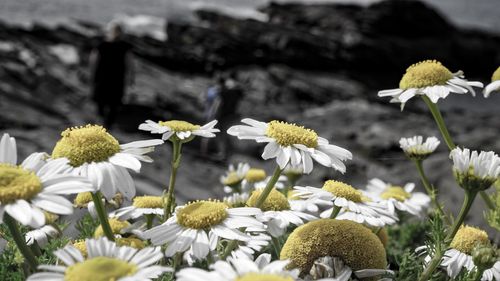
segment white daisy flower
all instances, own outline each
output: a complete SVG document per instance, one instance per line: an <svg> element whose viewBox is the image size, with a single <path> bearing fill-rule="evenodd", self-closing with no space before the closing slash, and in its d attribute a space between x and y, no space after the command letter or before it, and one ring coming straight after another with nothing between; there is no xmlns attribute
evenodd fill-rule
<svg viewBox="0 0 500 281"><path fill-rule="evenodd" d="M265 234L261 233L255 234L249 233L251 239L248 241L239 241L235 249L231 252L231 256L236 259L243 258L253 259L255 254L261 251L268 245L271 240L271 237Z"/></svg>
<svg viewBox="0 0 500 281"><path fill-rule="evenodd" d="M27 278L28 281L86 281L105 280L128 281L136 281L151 280L158 277L163 273L172 269L158 265L154 265L163 257L160 247L149 247L139 250L131 247L121 246L121 247L105 238L95 240L89 239L85 241L87 255L84 257L80 251L72 245L68 245L54 252L55 256L64 264L58 265L41 265L38 269L46 271L33 274Z"/></svg>
<svg viewBox="0 0 500 281"><path fill-rule="evenodd" d="M427 96L433 103L437 103L440 98L445 98L451 93L464 94L469 92L475 97L475 92L472 87L483 87L482 82L472 82L465 80L462 72L453 73L439 62L435 60L426 60L412 65L407 69L400 82L399 88L395 89L379 91L378 94L379 97L392 97L391 102L400 103L402 111L406 102L415 96L420 95Z"/></svg>
<svg viewBox="0 0 500 281"><path fill-rule="evenodd" d="M299 271L295 269L289 271L286 267L289 262L281 260L271 262L271 256L268 254L261 254L255 261L245 258L230 258L226 261L218 261L209 267L213 271L207 271L197 268L186 268L179 271L176 275L178 281L194 281L207 280L228 281L251 280L271 279L291 281L299 280Z"/></svg>
<svg viewBox="0 0 500 281"><path fill-rule="evenodd" d="M461 187L465 189L484 190L488 189L500 176L500 158L496 153L491 151L487 152L483 151L471 151L466 148L462 149L457 147L450 152L450 158L453 162L453 169L456 177Z"/></svg>
<svg viewBox="0 0 500 281"><path fill-rule="evenodd" d="M343 161L352 159L352 154L347 150L329 143L326 139L319 137L315 131L297 125L279 121L272 121L268 123L261 122L247 118L241 121L248 125L240 125L234 126L228 129L228 134L238 137L238 139L252 139L258 142L268 143L264 149L262 156L264 160L275 158L280 168L284 169L288 163L295 165L301 165L304 173L309 174L313 168L313 159L322 165L327 167L331 167L343 173L347 170Z"/></svg>
<svg viewBox="0 0 500 281"><path fill-rule="evenodd" d="M498 67L496 71L493 73L492 78L492 82L486 86L483 93L485 98L487 98L489 97L491 93L500 91L500 67Z"/></svg>
<svg viewBox="0 0 500 281"><path fill-rule="evenodd" d="M164 211L163 207L164 205L162 196L138 196L133 199L132 205L114 211L110 213L110 217L116 217L121 220L136 219L148 215L163 215Z"/></svg>
<svg viewBox="0 0 500 281"><path fill-rule="evenodd" d="M264 180L255 182L248 180L248 176L245 180L244 187L245 192L246 191L251 191L255 189L262 189L266 187L268 183L271 179L270 175L269 177L264 178ZM278 179L274 186L274 188L278 189L279 190L283 190L286 186L286 180L287 180L286 176L282 175L278 177Z"/></svg>
<svg viewBox="0 0 500 281"><path fill-rule="evenodd" d="M375 201L385 205L387 209L390 213L395 215L397 210L403 211L419 217L424 209L425 210L430 205L430 197L424 193L418 192L413 192L415 185L414 183L408 183L403 187L399 186L395 186L389 183L387 183L377 178L375 178L370 180L367 186L367 195L371 197Z"/></svg>
<svg viewBox="0 0 500 281"><path fill-rule="evenodd" d="M246 205L246 203L250 195L249 194L249 193L244 192L246 193L234 193L228 196L226 196L223 198L223 202L229 206L232 207L245 207Z"/></svg>
<svg viewBox="0 0 500 281"><path fill-rule="evenodd" d="M227 186L224 187L224 192L228 193L239 192L249 193L255 189L265 188L272 177L268 176L265 170L257 168L249 168L246 173L243 177L242 181L237 185L233 187ZM287 178L284 176L279 176L279 177L274 187L278 189L282 189L285 188L285 183Z"/></svg>
<svg viewBox="0 0 500 281"><path fill-rule="evenodd" d="M53 238L58 236L59 232L54 226L50 225L45 225L41 227L40 228L29 231L25 234L25 238L27 246L28 245L33 245L35 241L36 241L39 246L43 247L48 243L49 237Z"/></svg>
<svg viewBox="0 0 500 281"><path fill-rule="evenodd" d="M214 120L202 126L192 124L188 122L179 120L162 121L156 122L149 120L147 120L139 126L139 130L149 131L153 134L162 134L162 139L166 141L170 139L174 135L180 140L185 142L191 140L196 136L211 138L215 137L215 133L220 132L220 130L213 127L217 124L217 120Z"/></svg>
<svg viewBox="0 0 500 281"><path fill-rule="evenodd" d="M343 262L341 258L336 257L324 256L316 259L308 274L304 278L305 281L313 280L346 281L352 280L351 278L354 273L355 278L363 279L361 278L379 277L375 280L384 281L393 280L394 272L389 270L381 269L366 269L353 271L352 269ZM380 278L384 276L388 276L389 277Z"/></svg>
<svg viewBox="0 0 500 281"><path fill-rule="evenodd" d="M177 207L175 214L164 223L149 230L144 232L143 237L151 240L152 244L157 245L167 244L166 256L170 257L177 253L181 253L191 249L193 257L197 260L201 260L207 257L210 251L215 250L220 239L247 241L251 239L249 235L237 229L245 227L247 232L265 232L265 226L254 217L261 213L260 209L247 207L235 208L231 208L222 202L214 201L196 201L185 205Z"/></svg>
<svg viewBox="0 0 500 281"><path fill-rule="evenodd" d="M247 163L238 163L236 167L233 164L229 165L228 169L223 176L220 177L220 181L224 186L228 186L232 193L233 189L230 187L232 186L236 186L240 184L245 178L246 175L250 168L250 165Z"/></svg>
<svg viewBox="0 0 500 281"><path fill-rule="evenodd" d="M331 206L331 203L321 199L315 198L310 198L306 200L303 199L299 196L298 196L296 191L292 190L291 189L288 193L287 198L288 198L291 210L297 211L304 212L316 215L319 211L321 206L322 207L326 207Z"/></svg>
<svg viewBox="0 0 500 281"><path fill-rule="evenodd" d="M476 268L471 254L476 246L481 245L489 245L490 241L486 232L478 228L467 226L462 226L458 231L451 243L450 248L445 252L442 260L440 266L446 270L448 276L454 279L458 276L463 269L465 269L470 272ZM484 271L481 281L489 281L500 280L500 262L497 261L492 267ZM415 250L425 255L425 245ZM429 262L431 258L427 255L425 258L426 262Z"/></svg>
<svg viewBox="0 0 500 281"><path fill-rule="evenodd" d="M382 205L372 201L360 191L349 185L344 183L332 180L327 180L322 189L308 186L304 187L298 186L293 187L297 196L307 200L312 199L325 201L325 204L330 204L330 208L320 214L320 218L330 218L334 210L339 213L334 218L340 220L350 220L373 227L381 227L393 224L397 221L397 217L389 213L387 209Z"/></svg>
<svg viewBox="0 0 500 281"><path fill-rule="evenodd" d="M15 139L11 137L5 133L0 141L0 222L2 222L5 212L17 221L24 225L28 225L34 228L39 228L45 224L45 217L43 210L56 214L65 215L73 214L73 208L71 202L60 195L67 195L81 192L94 190L91 184L83 178L67 175L61 175L57 173L61 166L67 165L67 160L62 159L54 162L50 167L45 161L49 155L42 153L33 153L18 166L16 162L17 160L17 151Z"/></svg>
<svg viewBox="0 0 500 281"><path fill-rule="evenodd" d="M287 198L280 192L273 188L260 208L264 212L256 218L266 223L268 233L274 237L279 237L283 235L291 224L297 226L301 225L305 222L316 219L317 217L303 212L291 210L290 204ZM247 202L247 206L255 206L258 199L261 196L263 189L254 190Z"/></svg>
<svg viewBox="0 0 500 281"><path fill-rule="evenodd" d="M422 160L426 158L435 151L438 146L441 142L435 137L428 137L424 142L422 136L414 136L410 138L401 138L399 142L401 148L407 156L408 158L413 159Z"/></svg>
<svg viewBox="0 0 500 281"><path fill-rule="evenodd" d="M152 162L153 160L144 154L154 151L154 146L162 144L162 140L157 139L138 141L120 145L116 139L101 126L95 125L87 125L83 127L74 127L68 129L61 133L62 138L57 143L52 153L52 158L66 158L70 161L64 168L65 173L87 177L100 192L110 201L118 191L130 200L135 196L136 190L133 180L127 169L129 169L139 172L141 165L141 161L146 162Z"/></svg>

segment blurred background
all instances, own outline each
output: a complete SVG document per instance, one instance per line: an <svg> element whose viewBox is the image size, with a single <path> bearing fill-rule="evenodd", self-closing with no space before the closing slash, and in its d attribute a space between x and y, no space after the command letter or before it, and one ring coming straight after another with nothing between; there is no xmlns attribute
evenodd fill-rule
<svg viewBox="0 0 500 281"><path fill-rule="evenodd" d="M208 1L174 0L0 0L0 131L9 133L17 139L22 158L35 151L50 151L66 127L91 123L106 124L121 143L154 137L136 129L145 119L158 120L179 119L202 125L207 122L211 94L223 87L230 87L238 92L234 110L217 114L225 125L247 116L264 121L279 119L304 125L316 130L318 134L353 152L354 159L348 163L347 173L342 175L319 166L298 183L320 186L323 180L331 178L344 180L362 189L373 176L399 185L412 180L422 190L416 171L399 149L398 139L417 134L440 137L433 120L420 98L411 100L402 113L398 105L377 97L377 90L395 88L408 65L427 59L438 59L453 72L463 70L468 79L489 83L493 72L500 64L500 7L497 0L357 1L353 0L319 1L214 0ZM226 140L220 136L209 142L207 153L202 156L199 139L185 145L176 190L180 200L200 199L224 195L219 179L229 164L244 161L272 172L273 161L263 162L260 157L263 147L250 141ZM477 149L500 151L499 95L486 99L478 92L477 97L453 95L438 104L457 144ZM444 141L436 154L426 161L425 169L451 211L457 213L463 194L454 183ZM144 165L141 174L134 175L139 192L159 194L168 185L170 146L164 145L151 155L156 162ZM95 95L97 80L111 80L115 72L128 73L123 83L123 105L104 110ZM100 71L101 78L96 78L96 51L110 41L109 32L120 35L121 53L128 63ZM469 222L482 225L483 202L478 200ZM112 49L105 52L117 55Z"/></svg>

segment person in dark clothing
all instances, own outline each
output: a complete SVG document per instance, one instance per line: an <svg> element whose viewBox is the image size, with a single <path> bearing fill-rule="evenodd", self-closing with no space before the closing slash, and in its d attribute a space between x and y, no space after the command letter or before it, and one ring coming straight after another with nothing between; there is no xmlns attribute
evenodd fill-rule
<svg viewBox="0 0 500 281"><path fill-rule="evenodd" d="M90 60L93 72L93 99L97 106L99 115L104 119L104 126L109 129L113 126L119 106L122 104L122 99L125 93L125 86L126 82L133 83L133 75L131 75L132 66L130 62L130 52L131 46L127 43L121 40L122 33L122 29L120 25L116 23L109 24L105 40L98 45L92 52Z"/></svg>
<svg viewBox="0 0 500 281"><path fill-rule="evenodd" d="M231 153L232 147L231 143L227 134L227 129L238 121L239 117L237 111L238 106L244 94L243 89L236 79L234 73L231 73L222 86L219 95L219 103L214 118L218 120L218 128L222 131L220 142L219 140L221 157L224 160Z"/></svg>

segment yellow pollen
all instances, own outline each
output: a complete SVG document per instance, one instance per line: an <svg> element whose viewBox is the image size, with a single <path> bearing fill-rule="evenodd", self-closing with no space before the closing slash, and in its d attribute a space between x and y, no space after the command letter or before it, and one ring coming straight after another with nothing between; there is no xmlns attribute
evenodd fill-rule
<svg viewBox="0 0 500 281"><path fill-rule="evenodd" d="M316 148L318 145L318 136L316 132L310 129L290 123L279 121L274 120L274 121L269 122L266 131L266 135L271 138L275 139L278 144L285 147L290 146L294 144L301 144L306 146L310 148Z"/></svg>
<svg viewBox="0 0 500 281"><path fill-rule="evenodd" d="M407 68L406 72L402 78L400 82L399 88L405 90L411 88L421 88L429 86L441 85L445 85L447 81L453 78L453 74L444 66L439 62L435 60L427 60L414 64Z"/></svg>
<svg viewBox="0 0 500 281"><path fill-rule="evenodd" d="M120 238L116 239L116 244L119 246L126 246L134 248L139 250L145 248L145 245L143 241L137 238L131 237L127 237L129 238Z"/></svg>
<svg viewBox="0 0 500 281"><path fill-rule="evenodd" d="M101 256L90 259L84 261L70 266L66 269L64 279L66 281L115 281L124 277L130 276L136 273L138 269L136 265L127 262L123 260Z"/></svg>
<svg viewBox="0 0 500 281"><path fill-rule="evenodd" d="M260 208L263 211L275 211L290 210L290 206L287 198L280 192L275 189L272 189L268 196ZM247 206L251 207L255 207L257 201L261 194L262 194L263 190L254 190L251 195L247 201Z"/></svg>
<svg viewBox="0 0 500 281"><path fill-rule="evenodd" d="M500 80L500 67L499 66L493 74L492 77L492 82Z"/></svg>
<svg viewBox="0 0 500 281"><path fill-rule="evenodd" d="M233 171L234 172L229 172L225 178L223 180L223 184L228 186L232 186L237 184L241 182L242 180L242 179L237 173Z"/></svg>
<svg viewBox="0 0 500 281"><path fill-rule="evenodd" d="M40 180L36 174L21 167L8 164L0 164L0 204L8 204L20 199L29 200L36 196L42 189L42 185Z"/></svg>
<svg viewBox="0 0 500 281"><path fill-rule="evenodd" d="M85 240L78 240L74 242L73 241L72 246L75 248L80 251L81 254L86 258L88 255L87 249L86 245Z"/></svg>
<svg viewBox="0 0 500 281"><path fill-rule="evenodd" d="M288 276L288 277L275 274L261 273L257 273L251 272L243 275L235 279L235 281L294 281L293 277Z"/></svg>
<svg viewBox="0 0 500 281"><path fill-rule="evenodd" d="M74 200L74 205L79 208L83 208L87 207L88 203L92 202L92 196L91 192L81 192L83 193L78 193Z"/></svg>
<svg viewBox="0 0 500 281"><path fill-rule="evenodd" d="M386 200L391 198L397 200L401 202L403 202L408 199L411 198L411 194L405 191L402 187L398 186L389 186L382 192L380 196L381 198Z"/></svg>
<svg viewBox="0 0 500 281"><path fill-rule="evenodd" d="M53 150L52 155L53 158L60 158L64 157L68 158L72 166L77 167L85 163L98 162L106 161L112 156L120 151L119 142L101 126L95 125L88 125L80 127L75 127L67 129L61 133L62 138L57 143Z"/></svg>
<svg viewBox="0 0 500 281"><path fill-rule="evenodd" d="M133 206L137 208L163 208L163 201L162 197L158 196L138 196L133 199Z"/></svg>
<svg viewBox="0 0 500 281"><path fill-rule="evenodd" d="M455 249L466 254L471 255L472 251L476 245L486 245L490 243L487 233L481 229L469 226L461 226L451 243L450 246Z"/></svg>
<svg viewBox="0 0 500 281"><path fill-rule="evenodd" d="M212 201L204 200L202 201L196 201L188 204L177 212L177 223L182 226L187 228L196 229L203 229L220 224L223 221L228 217L227 209L227 205L222 202L216 201Z"/></svg>
<svg viewBox="0 0 500 281"><path fill-rule="evenodd" d="M365 201L361 191L360 191L356 189L350 185L345 183L333 180L327 180L324 184L323 188L322 189L327 191L331 193L337 197L345 198L346 199L355 202L361 202Z"/></svg>
<svg viewBox="0 0 500 281"><path fill-rule="evenodd" d="M177 120L173 120L169 121L160 121L158 125L163 126L169 127L172 131L176 132L180 132L193 131L199 129L200 127L199 125L195 125L191 123L185 121Z"/></svg>
<svg viewBox="0 0 500 281"><path fill-rule="evenodd" d="M352 270L371 269L385 269L387 264L385 249L378 237L370 230L364 226L355 222L346 220L321 219L310 222L298 227L291 233L283 247L280 256L280 260L290 259L290 268L298 268L302 274L308 273L317 258L328 256L341 258Z"/></svg>
<svg viewBox="0 0 500 281"><path fill-rule="evenodd" d="M120 234L122 230L130 226L130 223L127 221L122 221L115 218L110 218L109 221L110 226L112 230L113 234ZM94 233L94 237L97 238L98 238L104 235L103 230L101 225L99 225L96 229Z"/></svg>
<svg viewBox="0 0 500 281"><path fill-rule="evenodd" d="M245 178L246 180L251 183L259 182L265 180L267 175L266 174L265 170L262 169L250 168L245 176Z"/></svg>

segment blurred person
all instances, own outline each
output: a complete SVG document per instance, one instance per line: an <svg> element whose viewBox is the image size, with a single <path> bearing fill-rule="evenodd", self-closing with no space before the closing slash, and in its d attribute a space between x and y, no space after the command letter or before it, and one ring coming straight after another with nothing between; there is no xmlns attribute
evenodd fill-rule
<svg viewBox="0 0 500 281"><path fill-rule="evenodd" d="M217 79L215 84L209 87L206 92L202 94L202 101L204 105L204 113L205 123L211 122L212 120L216 119L216 113L218 108L220 104L220 94L224 85L224 79L221 75L216 75ZM201 141L201 155L207 155L208 151L209 138L203 138Z"/></svg>
<svg viewBox="0 0 500 281"><path fill-rule="evenodd" d="M239 121L238 110L238 106L244 95L243 89L238 81L237 81L235 72L231 72L224 81L219 94L219 98L214 118L218 120L218 128L221 130L220 139L217 143L219 144L219 152L221 160L226 160L229 155L232 151L232 146L227 133L227 129Z"/></svg>
<svg viewBox="0 0 500 281"><path fill-rule="evenodd" d="M122 40L123 30L119 23L115 22L110 22L106 28L106 32L105 39L91 52L90 61L92 79L93 101L97 104L98 113L104 120L104 127L111 129L115 121L117 112L122 103L123 96L125 95L125 84L133 85L134 77L130 51L131 47L128 43Z"/></svg>

